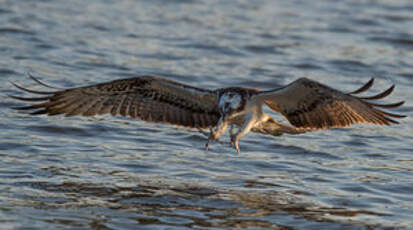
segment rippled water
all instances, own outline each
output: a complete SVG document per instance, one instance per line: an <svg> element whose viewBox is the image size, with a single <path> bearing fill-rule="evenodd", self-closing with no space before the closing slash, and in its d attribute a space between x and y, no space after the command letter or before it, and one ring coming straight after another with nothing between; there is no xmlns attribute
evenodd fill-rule
<svg viewBox="0 0 413 230"><path fill-rule="evenodd" d="M413 228L413 91L413 1L403 1L273 1L269 0L249 1L160 1L105 0L97 1L28 1L0 0L0 75L3 82L0 87L0 229L160 229L211 228L340 229ZM275 138L250 134L240 141L241 152L239 156L226 145L214 144L210 152L204 152L205 137L197 131L115 117L75 118L32 116L10 109L21 104L9 98L7 94L20 95L7 80L36 88L35 83L25 76L29 72L54 85L70 87L144 74L155 74L202 87L217 87L240 85L267 89L286 84L300 77L306 76L344 90L354 89L374 75L377 79L376 92L395 82L397 88L389 101L407 100L406 104L398 112L410 115L399 126L385 127L362 125L339 129Z"/></svg>

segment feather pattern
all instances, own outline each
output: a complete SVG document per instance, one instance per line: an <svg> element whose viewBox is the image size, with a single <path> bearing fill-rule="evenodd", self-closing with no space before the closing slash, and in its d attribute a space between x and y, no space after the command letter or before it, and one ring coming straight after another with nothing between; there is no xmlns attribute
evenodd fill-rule
<svg viewBox="0 0 413 230"><path fill-rule="evenodd" d="M368 123L380 125L385 125L396 124L399 122L391 118L402 118L406 116L395 114L380 110L379 108L395 108L400 106L404 103L403 101L390 104L376 104L369 101L374 100L381 99L389 95L394 89L394 85L383 92L373 96L359 97L354 95L367 91L373 85L374 79L372 79L360 88L350 93L344 93L307 78L301 78L282 88L268 91L262 91L257 93L256 97L261 100L273 110L280 113L286 117L291 124L299 128L312 129L325 129L337 127L345 127L357 123Z"/></svg>
<svg viewBox="0 0 413 230"><path fill-rule="evenodd" d="M80 115L85 116L91 116L99 114L108 114L126 116L134 118L139 118L146 121L161 122L190 127L205 128L215 125L219 117L219 112L217 109L217 94L213 91L207 90L152 76L143 76L127 79L123 79L89 86L51 91L39 91L28 89L13 83L19 89L30 93L37 94L48 95L43 97L25 97L11 96L12 98L24 101L40 101L40 103L23 107L15 108L21 110L29 110L38 109L30 113L35 115L40 114L74 116ZM30 76L34 80L43 86L52 87ZM192 114L198 114L197 118Z"/></svg>

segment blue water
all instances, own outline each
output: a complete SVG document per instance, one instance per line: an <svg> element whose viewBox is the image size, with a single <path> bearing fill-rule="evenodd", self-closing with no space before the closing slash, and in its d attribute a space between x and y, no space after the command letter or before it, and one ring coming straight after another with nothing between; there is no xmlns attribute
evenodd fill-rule
<svg viewBox="0 0 413 230"><path fill-rule="evenodd" d="M408 0L392 1L273 1L269 0L247 1L176 0L134 1L130 0L70 1L30 1L0 0L0 154L0 229L211 229L230 228L277 229L413 229L413 13L413 2ZM214 88L237 85L269 89L284 85L300 77L308 77L345 91L353 90L374 76L377 83L371 93L378 92L395 83L396 90L386 102L405 100L406 104L396 111L410 116L397 125L389 127L357 125L347 129L337 129L276 138L251 133L240 141L240 156L227 146L228 139L224 139L224 144L213 144L209 153L204 150L205 138L199 131L117 117L105 116L91 118L31 116L10 108L23 104L5 96L6 94L21 95L8 81L37 89L41 88L27 77L28 72L47 82L62 87L72 87L146 74L156 75L206 88Z"/></svg>

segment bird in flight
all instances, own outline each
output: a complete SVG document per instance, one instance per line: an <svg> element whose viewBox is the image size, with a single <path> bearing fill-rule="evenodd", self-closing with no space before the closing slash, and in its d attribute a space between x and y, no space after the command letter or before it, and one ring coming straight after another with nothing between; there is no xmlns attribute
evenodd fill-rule
<svg viewBox="0 0 413 230"><path fill-rule="evenodd" d="M88 116L107 114L136 118L146 121L166 123L185 127L202 129L209 128L210 131L206 145L207 150L211 141L218 141L220 136L230 127L229 131L231 144L239 153L239 140L250 131L267 135L279 136L285 133L290 134L298 134L315 130L345 127L358 123L368 123L378 125L389 125L398 123L394 118L403 118L407 116L384 111L378 108L391 109L401 106L405 101L388 104L378 104L370 101L384 98L393 92L394 85L381 93L371 96L357 96L368 89L373 85L374 77L356 91L345 93L310 79L301 78L283 87L270 90L262 90L244 87L235 87L221 88L213 90L200 88L155 76L142 76L79 87L63 89L51 86L29 75L34 81L43 86L56 89L52 91L41 91L25 88L14 83L11 83L20 90L43 96L33 97L9 96L15 99L37 103L15 109L21 110L33 110L30 114L35 115L41 114L54 115L63 114L68 117L77 115ZM267 106L272 110L282 114L292 126L283 124L275 120L263 111L263 105Z"/></svg>

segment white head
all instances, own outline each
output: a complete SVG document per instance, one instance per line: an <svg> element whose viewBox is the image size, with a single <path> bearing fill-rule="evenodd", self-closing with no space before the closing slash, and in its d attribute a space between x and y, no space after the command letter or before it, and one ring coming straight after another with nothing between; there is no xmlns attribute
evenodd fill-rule
<svg viewBox="0 0 413 230"><path fill-rule="evenodd" d="M220 96L218 105L221 113L224 118L236 111L240 110L243 105L242 100L243 100L241 95L235 92L225 92Z"/></svg>

